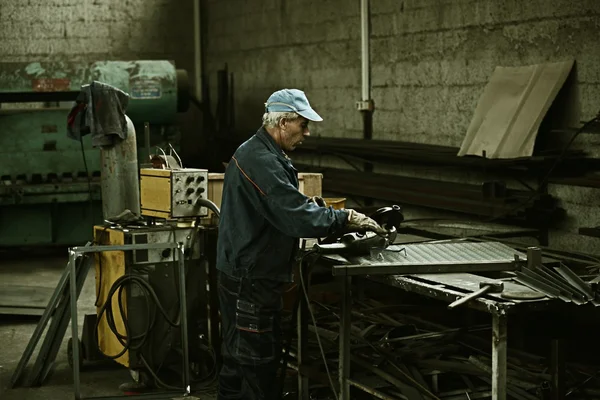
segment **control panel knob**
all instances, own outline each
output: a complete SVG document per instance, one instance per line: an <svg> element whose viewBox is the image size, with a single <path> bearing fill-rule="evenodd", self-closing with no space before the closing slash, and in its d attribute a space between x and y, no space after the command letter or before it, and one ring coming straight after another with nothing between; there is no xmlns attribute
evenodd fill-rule
<svg viewBox="0 0 600 400"><path fill-rule="evenodd" d="M193 176L189 176L186 181L187 184L189 184L193 183L194 179L194 177Z"/></svg>
<svg viewBox="0 0 600 400"><path fill-rule="evenodd" d="M192 188L188 188L187 190L187 194L190 195L193 193L194 193L194 189Z"/></svg>
<svg viewBox="0 0 600 400"><path fill-rule="evenodd" d="M202 187L198 187L200 188L197 188L196 192L199 194L201 194L206 190Z"/></svg>
<svg viewBox="0 0 600 400"><path fill-rule="evenodd" d="M203 176L198 176L198 178L196 180L197 183L200 183L204 181L205 179L205 177Z"/></svg>

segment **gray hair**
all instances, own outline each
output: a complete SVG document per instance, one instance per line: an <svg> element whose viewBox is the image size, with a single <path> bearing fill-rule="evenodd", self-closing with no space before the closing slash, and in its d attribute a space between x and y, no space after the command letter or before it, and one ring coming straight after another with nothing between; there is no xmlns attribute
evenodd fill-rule
<svg viewBox="0 0 600 400"><path fill-rule="evenodd" d="M262 121L264 126L272 128L278 126L280 121L285 118L285 119L292 120L299 118L298 114L294 112L267 112L263 114Z"/></svg>

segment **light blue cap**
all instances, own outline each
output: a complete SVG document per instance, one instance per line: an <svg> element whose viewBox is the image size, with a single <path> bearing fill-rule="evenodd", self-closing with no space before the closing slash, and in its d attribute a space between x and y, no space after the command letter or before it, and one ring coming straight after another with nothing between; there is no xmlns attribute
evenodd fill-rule
<svg viewBox="0 0 600 400"><path fill-rule="evenodd" d="M323 121L323 119L312 109L304 92L297 89L283 89L273 93L268 99L265 106L267 112L294 112L311 121Z"/></svg>

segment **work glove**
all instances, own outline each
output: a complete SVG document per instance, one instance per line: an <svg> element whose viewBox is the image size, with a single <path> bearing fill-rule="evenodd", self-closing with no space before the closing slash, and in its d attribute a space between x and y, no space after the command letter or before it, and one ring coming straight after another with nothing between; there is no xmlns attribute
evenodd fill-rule
<svg viewBox="0 0 600 400"><path fill-rule="evenodd" d="M348 230L358 231L356 232L372 231L379 234L385 234L388 232L383 228L376 222L372 219L367 216L352 209L347 209L348 213L348 221L346 226Z"/></svg>
<svg viewBox="0 0 600 400"><path fill-rule="evenodd" d="M325 201L322 197L318 196L313 196L308 199L309 204L311 202L312 202L321 207L327 207L327 205Z"/></svg>

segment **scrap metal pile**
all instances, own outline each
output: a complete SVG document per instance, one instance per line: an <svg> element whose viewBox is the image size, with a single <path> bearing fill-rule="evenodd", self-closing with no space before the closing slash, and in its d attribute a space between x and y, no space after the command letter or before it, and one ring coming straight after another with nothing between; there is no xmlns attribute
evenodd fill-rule
<svg viewBox="0 0 600 400"><path fill-rule="evenodd" d="M515 271L515 280L520 283L540 292L551 298L557 298L563 301L580 305L591 303L595 306L600 306L600 292L598 292L598 284L600 276L589 282L585 281L565 265L561 263L559 266L554 268L540 265L532 269L524 269L521 271Z"/></svg>
<svg viewBox="0 0 600 400"><path fill-rule="evenodd" d="M457 328L452 328L425 320L422 316L428 312L426 305L385 305L373 299L353 302L352 318L351 385L363 389L354 393L352 398L409 399L433 399L456 400L491 398L492 367L490 339L493 330L490 325L479 325ZM311 380L311 398L334 399L322 358L326 358L330 373L336 375L338 364L339 309L324 298L319 301L311 301L318 326L310 325L310 361L304 366L304 373L309 373ZM549 359L509 347L507 370L507 392L510 399L531 400L549 398L552 378ZM566 367L566 391L569 399L597 398L600 393L600 379L596 379L599 366L568 363ZM315 338L318 331L325 354L321 354ZM337 385L337 376L332 376L332 381ZM291 362L292 368L298 368ZM295 357L295 350L290 353Z"/></svg>

